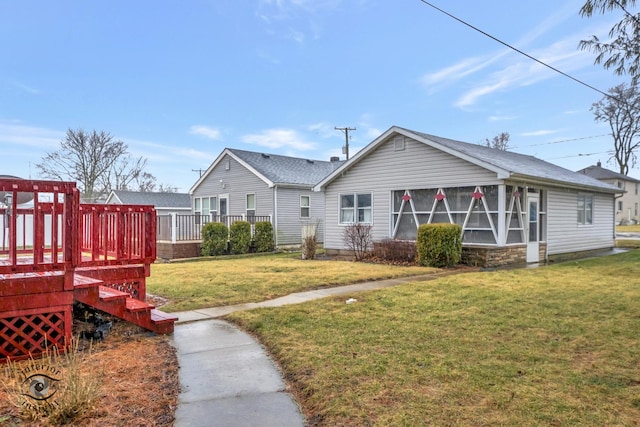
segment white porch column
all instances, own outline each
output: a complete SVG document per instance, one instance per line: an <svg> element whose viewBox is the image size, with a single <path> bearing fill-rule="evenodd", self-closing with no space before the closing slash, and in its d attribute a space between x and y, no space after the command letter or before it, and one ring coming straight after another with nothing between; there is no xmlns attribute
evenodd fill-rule
<svg viewBox="0 0 640 427"><path fill-rule="evenodd" d="M506 192L506 185L501 183L498 187L498 228L497 232L498 236L498 246L502 247L506 246L507 238L506 210L507 209Z"/></svg>
<svg viewBox="0 0 640 427"><path fill-rule="evenodd" d="M171 239L172 243L176 243L177 241L177 215L175 212L171 213L170 212L171 218Z"/></svg>

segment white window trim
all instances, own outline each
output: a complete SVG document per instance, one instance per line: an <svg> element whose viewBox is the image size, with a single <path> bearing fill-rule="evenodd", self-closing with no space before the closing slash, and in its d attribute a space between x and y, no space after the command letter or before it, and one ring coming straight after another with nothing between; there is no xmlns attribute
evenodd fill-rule
<svg viewBox="0 0 640 427"><path fill-rule="evenodd" d="M304 219L304 220L312 218L311 217L311 196L309 195L300 195L299 211L299 215L300 219ZM302 209L305 208L309 211L307 216L303 216L302 213ZM308 202L308 205L304 206L303 207L302 200L303 198L307 198Z"/></svg>
<svg viewBox="0 0 640 427"><path fill-rule="evenodd" d="M374 191L358 191L351 193L338 193L338 226L349 226L355 224L362 224L369 225L373 226L374 210ZM357 220L358 214L357 195L369 194L371 197L371 204L370 208L371 212L371 222L358 222ZM350 195L354 196L354 207L353 205L354 221L352 222L341 222L342 214L341 201L343 196L347 196L345 195Z"/></svg>
<svg viewBox="0 0 640 427"><path fill-rule="evenodd" d="M583 200L584 222L578 222L578 218L576 217L577 227L592 227L594 223L594 205L595 199L592 193L578 193L577 205L582 197ZM586 203L589 198L591 201L591 222L586 222L587 214L586 216L587 211L586 207L587 203ZM578 206L576 206L576 216L578 211Z"/></svg>
<svg viewBox="0 0 640 427"><path fill-rule="evenodd" d="M245 198L245 213L248 217L249 215L249 210L253 211L253 216L255 216L257 211L257 198L256 193L246 193ZM253 209L250 209L249 206L248 202L249 196L253 196Z"/></svg>

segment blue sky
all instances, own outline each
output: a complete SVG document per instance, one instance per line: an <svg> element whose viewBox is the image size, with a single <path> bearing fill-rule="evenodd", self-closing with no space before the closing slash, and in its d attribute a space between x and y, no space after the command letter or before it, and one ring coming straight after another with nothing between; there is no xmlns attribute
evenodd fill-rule
<svg viewBox="0 0 640 427"><path fill-rule="evenodd" d="M128 145L131 154L148 158L148 169L161 183L175 186L185 193L225 147L327 160L341 153L345 135L333 127L352 126L351 155L393 125L477 144L500 133L510 132L512 151L532 155L575 171L600 161L614 171L617 167L607 163L612 145L607 125L594 122L590 106L603 95L549 70L416 0L196 0L184 1L152 0L95 2L82 0L38 1L0 0L0 173L38 179L36 165L46 153L56 150L67 129L105 130ZM577 50L578 42L595 33L604 38L619 14L581 18L578 11L584 0L542 0L531 2L432 0L435 5L543 61L605 92L626 79L593 64L594 54ZM640 176L638 169L631 169L630 176Z"/></svg>

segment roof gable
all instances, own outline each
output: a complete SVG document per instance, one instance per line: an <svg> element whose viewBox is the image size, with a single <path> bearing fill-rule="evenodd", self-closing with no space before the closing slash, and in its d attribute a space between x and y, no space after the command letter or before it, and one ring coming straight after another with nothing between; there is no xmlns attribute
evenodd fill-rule
<svg viewBox="0 0 640 427"><path fill-rule="evenodd" d="M499 179L525 179L563 185L569 184L573 187L595 189L606 192L614 193L620 191L616 187L602 182L585 175L574 172L536 158L532 156L491 148L477 144L472 144L414 131L395 126L388 130L369 144L339 168L320 182L314 189L319 191L378 147L395 134L403 135L460 158L494 172Z"/></svg>
<svg viewBox="0 0 640 427"><path fill-rule="evenodd" d="M208 169L192 187L190 193L195 190L227 155L234 159L269 186L286 185L312 187L341 165L343 161L324 161L300 158L235 149L225 148Z"/></svg>
<svg viewBox="0 0 640 427"><path fill-rule="evenodd" d="M578 172L599 180L622 180L636 183L640 182L640 180L615 172L605 168L601 167L598 161L598 165L594 165L580 170Z"/></svg>
<svg viewBox="0 0 640 427"><path fill-rule="evenodd" d="M106 204L148 205L152 205L158 208L186 208L190 209L191 205L191 200L189 194L185 193L151 192L142 192L113 190L107 199Z"/></svg>

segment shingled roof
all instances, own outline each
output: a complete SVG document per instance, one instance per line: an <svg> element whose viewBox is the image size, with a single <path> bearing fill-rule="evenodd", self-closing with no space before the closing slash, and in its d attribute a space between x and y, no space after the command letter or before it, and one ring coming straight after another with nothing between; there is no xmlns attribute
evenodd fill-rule
<svg viewBox="0 0 640 427"><path fill-rule="evenodd" d="M578 172L599 180L621 180L633 182L638 183L640 180L618 173L602 167L599 161L597 165L593 165L583 169L579 170Z"/></svg>
<svg viewBox="0 0 640 427"><path fill-rule="evenodd" d="M191 205L191 199L189 194L185 193L151 192L119 191L112 191L109 196L106 203L111 203L139 205L152 205L158 208L185 208L190 209Z"/></svg>
<svg viewBox="0 0 640 427"><path fill-rule="evenodd" d="M320 181L340 166L344 162L338 161L324 161L255 152L236 149L226 149L231 153L244 162L273 184L290 184L312 186Z"/></svg>
<svg viewBox="0 0 640 427"><path fill-rule="evenodd" d="M395 133L401 134L461 158L497 173L500 179L525 179L536 182L541 182L595 189L610 193L619 192L618 188L583 174L572 171L531 156L450 139L410 130L400 127L394 126L364 148L349 160L340 170L346 170L382 143L391 135ZM317 188L325 185L333 180L340 172L336 171L319 183Z"/></svg>

